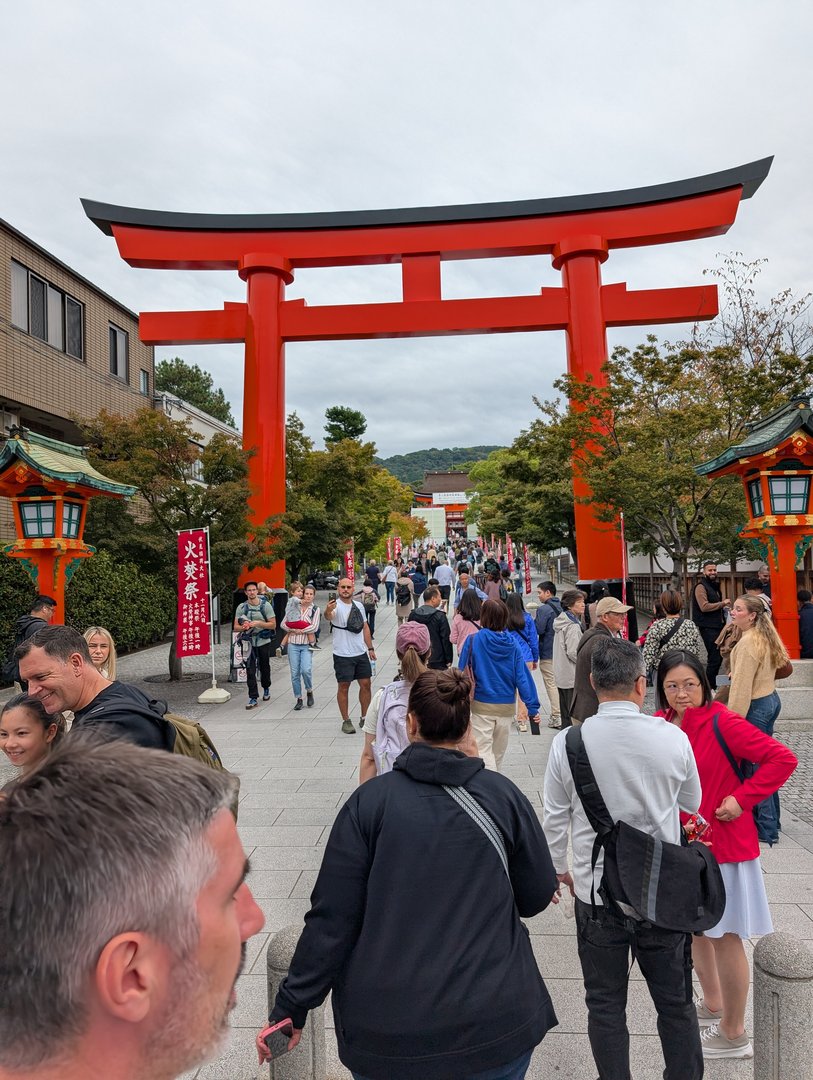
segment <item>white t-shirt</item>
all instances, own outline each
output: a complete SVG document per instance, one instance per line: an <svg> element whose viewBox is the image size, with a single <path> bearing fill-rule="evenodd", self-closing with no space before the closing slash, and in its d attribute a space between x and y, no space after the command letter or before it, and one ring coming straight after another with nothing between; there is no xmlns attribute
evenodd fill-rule
<svg viewBox="0 0 813 1080"><path fill-rule="evenodd" d="M362 729L365 734L375 735L377 731L377 724L381 698L387 686L379 688L373 695L368 709Z"/></svg>
<svg viewBox="0 0 813 1080"><path fill-rule="evenodd" d="M334 656L349 657L365 654L368 648L365 639L364 632L354 633L344 629L351 610L350 604L337 599L333 621L333 630L332 639ZM366 624L366 615L363 604L359 601L352 601L361 613Z"/></svg>

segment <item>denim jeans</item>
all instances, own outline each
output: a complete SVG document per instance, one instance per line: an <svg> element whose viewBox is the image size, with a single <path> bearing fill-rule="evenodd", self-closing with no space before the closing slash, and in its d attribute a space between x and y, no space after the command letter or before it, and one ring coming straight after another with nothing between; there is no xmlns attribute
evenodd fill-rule
<svg viewBox="0 0 813 1080"><path fill-rule="evenodd" d="M384 582L386 591L386 600L387 604L393 603L395 598L395 581L390 581L388 580Z"/></svg>
<svg viewBox="0 0 813 1080"><path fill-rule="evenodd" d="M292 685L294 696L298 699L302 697L302 681L304 681L305 691L312 691L312 675L313 655L307 645L288 644L287 651L291 674Z"/></svg>
<svg viewBox="0 0 813 1080"><path fill-rule="evenodd" d="M772 844L778 841L780 829L780 805L778 791L774 793L753 808L759 839ZM781 708L781 704L777 692L773 691L770 695L752 700L746 718L752 724L764 733L772 737ZM758 766L753 765L751 775L757 770Z"/></svg>
<svg viewBox="0 0 813 1080"><path fill-rule="evenodd" d="M704 1072L697 1016L693 1001L690 935L648 927L637 927L600 906L593 921L591 906L576 898L575 907L578 950L583 973L588 1013L588 1035L600 1080L630 1080L629 1035L626 1023L626 1011L631 953L646 981L658 1016L657 1024L665 1065L664 1080L700 1080Z"/></svg>
<svg viewBox="0 0 813 1080"><path fill-rule="evenodd" d="M524 1080L533 1053L530 1052L508 1064L470 1075L466 1080ZM369 1080L360 1074L352 1073L354 1080Z"/></svg>

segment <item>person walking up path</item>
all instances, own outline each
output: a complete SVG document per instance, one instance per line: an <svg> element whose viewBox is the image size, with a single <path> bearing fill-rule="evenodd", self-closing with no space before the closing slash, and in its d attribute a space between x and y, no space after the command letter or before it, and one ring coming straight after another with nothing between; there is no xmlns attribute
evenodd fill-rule
<svg viewBox="0 0 813 1080"><path fill-rule="evenodd" d="M459 668L469 673L475 682L471 713L471 724L480 753L488 768L499 770L508 745L511 725L515 714L517 692L527 707L530 721L538 733L539 703L535 685L518 646L506 629L508 610L503 602L485 600L481 610L481 630L466 639L460 655Z"/></svg>
<svg viewBox="0 0 813 1080"><path fill-rule="evenodd" d="M246 601L239 605L235 613L233 629L238 632L250 632L252 649L246 666L247 678L248 700L246 706L248 710L256 708L258 704L258 696L257 671L259 667L264 702L269 701L271 680L270 659L272 641L276 623L272 605L260 596L257 581L250 581L245 584Z"/></svg>
<svg viewBox="0 0 813 1080"><path fill-rule="evenodd" d="M312 679L313 655L311 641L318 631L320 622L320 610L315 604L315 588L311 585L306 585L303 591L300 615L300 620L306 623L305 628L291 629L285 620L281 625L288 635L287 652L295 701L294 711L299 711L303 708L302 685L303 681L309 707L314 706L313 684Z"/></svg>
<svg viewBox="0 0 813 1080"><path fill-rule="evenodd" d="M325 617L333 626L332 640L334 671L338 685L337 700L342 720L341 731L346 734L354 734L356 730L349 716L349 690L352 682L357 681L359 685L359 703L361 711L360 727L364 724L371 698L371 683L372 673L371 660L375 660L375 651L362 603L353 599L353 582L348 578L343 578L339 581L337 599L329 601L325 611Z"/></svg>
<svg viewBox="0 0 813 1080"><path fill-rule="evenodd" d="M539 641L539 668L550 704L551 714L548 727L557 729L562 726L561 710L558 690L554 672L553 654L554 644L554 621L562 612L562 605L556 596L556 584L546 579L537 586L539 605L535 614L535 624Z"/></svg>
<svg viewBox="0 0 813 1080"><path fill-rule="evenodd" d="M381 573L381 579L385 585L386 599L386 606L392 605L395 601L395 587L398 576L398 572L392 561L388 560Z"/></svg>
<svg viewBox="0 0 813 1080"><path fill-rule="evenodd" d="M626 1017L630 956L637 960L658 1013L658 1027L665 1064L664 1080L701 1080L704 1070L698 1022L693 999L688 935L637 923L604 906L598 892L605 861L601 850L593 868L595 835L575 788L566 750L567 730L554 737L544 779L544 828L558 878L575 895L576 929L588 1011L588 1036L601 1080L630 1080L629 1039ZM609 815L672 845L681 842L680 812L695 813L700 806L701 788L697 767L688 738L681 730L641 711L647 689L642 657L636 644L602 634L592 652L591 673L599 702L597 714L588 718L582 730L585 747ZM573 875L568 868L568 834L572 831Z"/></svg>

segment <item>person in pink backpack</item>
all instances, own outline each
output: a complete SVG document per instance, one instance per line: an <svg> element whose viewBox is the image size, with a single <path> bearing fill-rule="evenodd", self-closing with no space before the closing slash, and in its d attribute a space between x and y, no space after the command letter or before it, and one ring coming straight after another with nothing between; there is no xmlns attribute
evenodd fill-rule
<svg viewBox="0 0 813 1080"><path fill-rule="evenodd" d="M365 739L359 766L359 784L391 770L394 761L409 742L406 732L406 719L409 694L413 683L426 670L431 650L431 641L428 628L423 623L405 622L398 627L396 635L396 652L399 662L399 673L396 680L376 692L372 699L363 728Z"/></svg>

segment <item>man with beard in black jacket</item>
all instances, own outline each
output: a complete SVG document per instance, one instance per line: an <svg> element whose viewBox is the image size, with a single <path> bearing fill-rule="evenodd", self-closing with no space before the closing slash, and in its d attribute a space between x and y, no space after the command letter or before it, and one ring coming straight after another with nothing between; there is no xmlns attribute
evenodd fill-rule
<svg viewBox="0 0 813 1080"><path fill-rule="evenodd" d="M410 613L408 621L414 621L424 624L429 631L432 648L428 666L433 669L444 670L453 662L453 651L450 639L450 629L447 617L441 609L442 597L439 586L431 585L425 589L423 596L424 603Z"/></svg>
<svg viewBox="0 0 813 1080"><path fill-rule="evenodd" d="M49 715L68 710L75 713L71 732L91 732L107 739L124 739L143 747L173 751L175 742L175 729L163 717L168 708L164 702L150 700L138 688L106 679L93 665L86 641L78 631L66 626L48 626L38 631L15 649L22 677L27 681L29 695L39 700Z"/></svg>
<svg viewBox="0 0 813 1080"><path fill-rule="evenodd" d="M40 630L48 626L52 621L56 607L56 602L51 596L38 595L32 608L30 614L21 616L15 623L15 646L19 645ZM19 670L18 665L13 675L14 681L19 682L23 691L27 691L27 687L24 681L19 677Z"/></svg>

